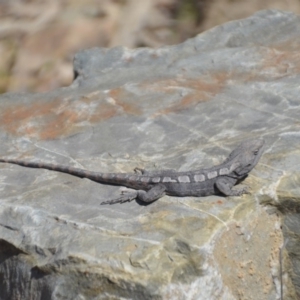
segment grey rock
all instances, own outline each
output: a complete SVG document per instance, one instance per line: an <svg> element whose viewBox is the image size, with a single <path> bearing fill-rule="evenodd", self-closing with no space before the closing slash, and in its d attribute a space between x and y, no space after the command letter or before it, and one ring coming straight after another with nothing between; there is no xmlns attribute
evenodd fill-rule
<svg viewBox="0 0 300 300"><path fill-rule="evenodd" d="M224 160L233 148L247 138L263 138L266 142L264 155L244 183L252 188L250 195L225 198L214 196L199 198L187 197L183 198L165 197L145 207L135 202L111 206L100 206L100 202L118 197L121 188L96 183L60 173L5 164L0 164L0 299L230 299L280 299L282 278L285 300L300 297L299 225L299 207L300 116L299 76L300 17L288 12L274 11L262 11L246 19L227 23L210 30L180 45L155 49L90 49L77 54L74 61L74 70L77 77L72 86L41 94L3 94L0 99L0 156L69 165L104 172L130 172L137 166L148 169L170 168L182 171L215 165ZM283 272L280 272L279 250L285 242L282 258Z"/></svg>

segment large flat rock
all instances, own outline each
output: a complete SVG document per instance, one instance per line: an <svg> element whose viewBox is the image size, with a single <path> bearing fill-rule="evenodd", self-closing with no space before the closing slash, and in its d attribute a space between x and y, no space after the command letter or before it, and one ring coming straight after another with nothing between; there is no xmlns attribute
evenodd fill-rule
<svg viewBox="0 0 300 300"><path fill-rule="evenodd" d="M0 164L0 299L211 299L279 299L283 292L285 300L300 297L299 226L300 98L299 94L300 68L300 17L287 12L275 11L262 11L246 19L225 24L208 31L180 45L155 49L90 49L77 54L74 63L76 78L72 86L42 94L5 94L0 97L0 156L70 165L103 172L131 172L137 166L148 169L172 168L181 171L211 166L220 163L242 141L249 138L262 138L266 141L265 151L259 163L244 183L251 187L251 194L238 197L165 197L147 206L135 202L101 207L99 202L117 197L123 188L99 184L65 174L39 169L31 169L9 164Z"/></svg>

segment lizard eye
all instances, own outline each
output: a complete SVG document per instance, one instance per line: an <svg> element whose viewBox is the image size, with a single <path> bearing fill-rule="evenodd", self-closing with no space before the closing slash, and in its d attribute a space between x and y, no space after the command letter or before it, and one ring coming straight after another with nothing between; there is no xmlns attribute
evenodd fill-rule
<svg viewBox="0 0 300 300"><path fill-rule="evenodd" d="M258 154L258 150L255 150L254 153L254 155L257 155Z"/></svg>

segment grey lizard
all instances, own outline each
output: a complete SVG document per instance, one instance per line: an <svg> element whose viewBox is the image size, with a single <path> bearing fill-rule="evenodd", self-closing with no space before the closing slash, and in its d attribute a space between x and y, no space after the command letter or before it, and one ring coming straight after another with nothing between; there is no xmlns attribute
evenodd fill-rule
<svg viewBox="0 0 300 300"><path fill-rule="evenodd" d="M0 162L16 164L25 167L46 169L66 173L82 178L86 178L100 183L125 186L137 190L132 192L124 192L116 199L102 202L101 204L109 204L122 203L136 199L146 203L152 202L166 195L182 197L187 196L193 196L198 197L211 195L238 196L248 192L246 188L231 189L234 186L246 178L251 170L255 167L263 152L264 139L251 139L243 142L234 150L230 154L228 158L221 164L210 168L183 172L178 172L171 170L166 170L150 172L143 169L136 168L135 171L140 171L140 174L136 173L106 173L94 172L82 169L67 166L41 162L33 162L22 160L6 158L0 158Z"/></svg>

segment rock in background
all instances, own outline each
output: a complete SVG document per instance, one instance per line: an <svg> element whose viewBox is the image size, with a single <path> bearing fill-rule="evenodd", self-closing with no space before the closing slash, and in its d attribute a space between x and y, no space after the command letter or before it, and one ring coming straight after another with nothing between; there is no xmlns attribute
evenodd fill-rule
<svg viewBox="0 0 300 300"><path fill-rule="evenodd" d="M299 90L300 53L300 17L290 13L278 11L262 11L247 19L231 22L215 28L181 44L157 49L95 48L77 54L74 63L75 82L69 87L39 94L5 94L0 99L0 143L1 156L63 164L104 172L130 172L137 166L149 169L172 168L182 171L219 164L239 142L248 138L264 138L266 142L265 152L259 163L244 183L251 187L251 194L240 197L165 197L145 207L135 202L101 207L99 202L117 197L123 188L99 184L65 174L39 169L32 169L6 164L0 164L0 299L239 299L280 299L282 292L285 300L300 297L299 273L299 188L300 104Z"/></svg>
<svg viewBox="0 0 300 300"><path fill-rule="evenodd" d="M300 14L300 4L299 0L196 0L75 0L0 0L0 93L9 92L43 92L70 85L73 79L72 59L79 50L95 47L111 47L120 45L132 48L144 46L149 47L160 47L164 45L178 44L198 34L203 31L231 20L246 18L261 9L280 9Z"/></svg>

